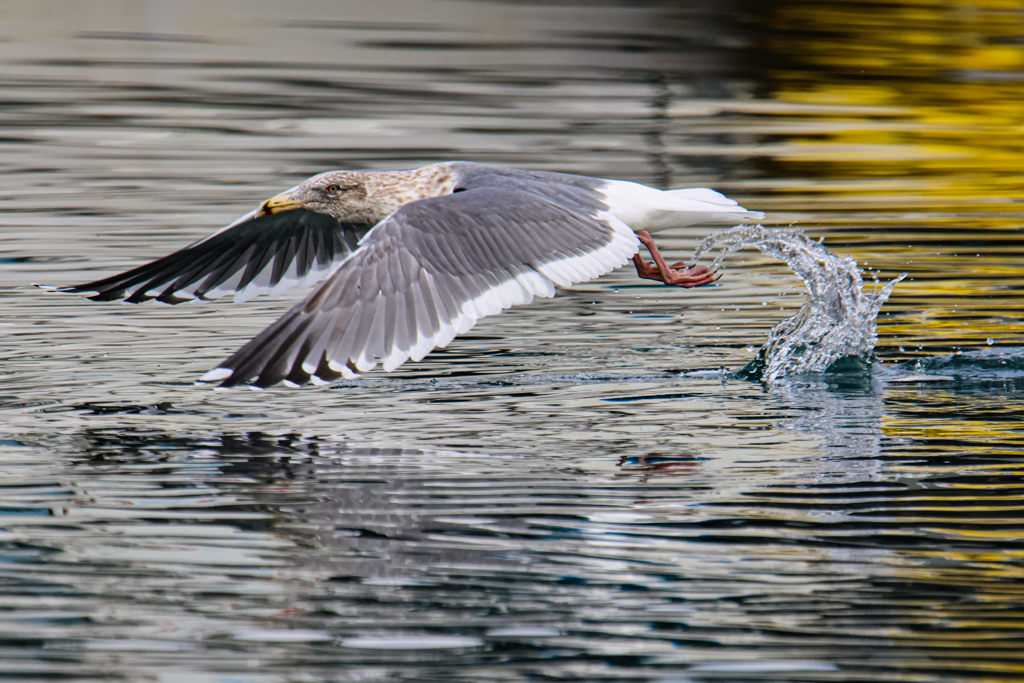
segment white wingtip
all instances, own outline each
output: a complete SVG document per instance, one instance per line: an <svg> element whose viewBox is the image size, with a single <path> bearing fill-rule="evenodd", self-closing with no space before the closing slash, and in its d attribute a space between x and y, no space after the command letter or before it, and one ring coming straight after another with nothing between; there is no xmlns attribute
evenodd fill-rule
<svg viewBox="0 0 1024 683"><path fill-rule="evenodd" d="M213 382L222 380L232 376L234 371L231 369L222 367L218 367L206 373L200 378L199 382Z"/></svg>
<svg viewBox="0 0 1024 683"><path fill-rule="evenodd" d="M347 363L343 364L333 359L327 362L330 370L340 373L344 379L353 379L359 376L349 367Z"/></svg>

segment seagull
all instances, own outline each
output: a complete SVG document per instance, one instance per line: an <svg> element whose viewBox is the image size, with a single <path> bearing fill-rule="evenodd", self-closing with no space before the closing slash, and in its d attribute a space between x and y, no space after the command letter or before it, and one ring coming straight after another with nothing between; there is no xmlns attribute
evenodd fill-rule
<svg viewBox="0 0 1024 683"><path fill-rule="evenodd" d="M633 260L640 277L687 289L710 284L720 277L715 271L682 263L667 265L649 233L671 227L756 221L763 216L708 188L662 190L631 182L542 171L515 170L482 163L451 161L408 170L370 171L332 171L315 175L207 237L165 257L115 276L80 285L52 288L62 292L91 293L90 300L138 303L153 299L170 304L233 295L236 302L320 283L309 296L199 381L220 383L220 387L324 384L370 371L380 362L389 373L410 359L418 362L435 347L443 347L482 318L541 297L554 297L556 286L565 287L601 276ZM654 263L645 262L638 253L641 243L649 250Z"/></svg>

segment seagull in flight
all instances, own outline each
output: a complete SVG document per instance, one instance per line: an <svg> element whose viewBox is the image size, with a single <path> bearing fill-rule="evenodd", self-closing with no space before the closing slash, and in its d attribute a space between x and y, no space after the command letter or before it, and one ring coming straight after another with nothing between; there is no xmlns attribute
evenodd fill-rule
<svg viewBox="0 0 1024 683"><path fill-rule="evenodd" d="M687 289L711 284L719 275L703 266L667 265L649 233L671 227L756 221L763 216L708 188L662 190L631 182L549 172L519 170L455 160L404 171L332 171L315 175L209 236L170 255L115 276L80 285L49 289L89 294L92 300L138 303L152 299L171 304L232 294L235 302L319 283L310 295L199 381L220 383L220 387L324 384L371 370L380 362L389 373L409 359L419 361L435 347L445 347L458 334L466 332L481 318L540 297L554 297L556 285L565 287L601 276L632 260L640 277ZM654 262L645 262L638 253L643 243Z"/></svg>

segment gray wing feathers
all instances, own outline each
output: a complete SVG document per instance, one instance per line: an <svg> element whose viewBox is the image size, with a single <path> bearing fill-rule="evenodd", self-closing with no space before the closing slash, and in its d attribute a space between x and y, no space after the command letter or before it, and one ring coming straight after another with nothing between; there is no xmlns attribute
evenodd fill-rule
<svg viewBox="0 0 1024 683"><path fill-rule="evenodd" d="M152 299L171 304L194 299L211 299L234 293L236 301L243 301L262 293L278 294L292 287L308 286L324 278L358 246L358 239L368 230L368 226L343 225L329 216L302 210L296 210L268 216L248 215L224 229L171 255L112 277L77 286L58 288L63 292L95 293L89 298L105 301L123 299L131 303L140 303Z"/></svg>
<svg viewBox="0 0 1024 683"><path fill-rule="evenodd" d="M284 379L287 383L324 382L370 370L380 361L389 372L409 359L420 360L433 348L446 346L456 335L468 331L480 318L532 300L536 296L553 297L555 284L562 286L589 280L624 264L637 250L639 244L631 229L613 217L599 215L591 193L584 188L559 189L579 194L573 202L555 200L541 192L500 185L484 183L457 194L410 203L376 226L362 241L360 247L314 293L202 379L209 381L224 379L222 386L232 386L254 380L255 387L268 387ZM581 213L592 204L595 213Z"/></svg>

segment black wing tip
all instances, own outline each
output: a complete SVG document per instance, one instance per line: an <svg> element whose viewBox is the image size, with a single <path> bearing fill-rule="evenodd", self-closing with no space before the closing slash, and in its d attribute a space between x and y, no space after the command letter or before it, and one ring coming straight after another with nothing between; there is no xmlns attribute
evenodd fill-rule
<svg viewBox="0 0 1024 683"><path fill-rule="evenodd" d="M76 294L87 294L86 298L92 301L104 302L121 301L131 304L137 304L154 300L161 304L174 305L198 300L209 301L209 297L201 296L184 297L176 295L173 291L160 294L148 294L140 289L129 295L127 288L115 288L105 289L89 284L69 286L57 286L32 283L37 287L49 292Z"/></svg>
<svg viewBox="0 0 1024 683"><path fill-rule="evenodd" d="M94 296L99 296L104 292L103 288L95 286L91 283L79 285L65 286L52 285L36 283L32 283L33 286L48 292L80 294L87 293L93 293Z"/></svg>
<svg viewBox="0 0 1024 683"><path fill-rule="evenodd" d="M295 381L289 376L275 374L268 376L263 375L248 377L228 367L220 366L204 374L195 384L205 386L215 383L218 383L214 390L225 390L245 385L254 390L263 390L268 389L281 382L288 384L293 387L302 385Z"/></svg>
<svg viewBox="0 0 1024 683"><path fill-rule="evenodd" d="M301 388L311 383L316 386L324 386L343 378L344 374L330 368L328 362L323 360L316 371L311 373L303 369L301 364L296 364L288 373L276 372L268 372L266 368L260 374L247 377L231 368L223 366L218 367L208 372L194 383L198 386L209 386L216 383L215 390L225 390L245 385L254 390L266 390L280 384L292 389ZM350 363L353 372L358 372Z"/></svg>
<svg viewBox="0 0 1024 683"><path fill-rule="evenodd" d="M124 288L104 288L93 283L89 283L80 285L64 286L47 285L32 283L37 287L45 291L65 294L85 294L88 300L103 302L118 301L122 300L128 303L136 304L158 297L148 296L140 292L127 297L128 290ZM180 301L165 301L165 303L180 303ZM181 299L182 302L189 299Z"/></svg>

